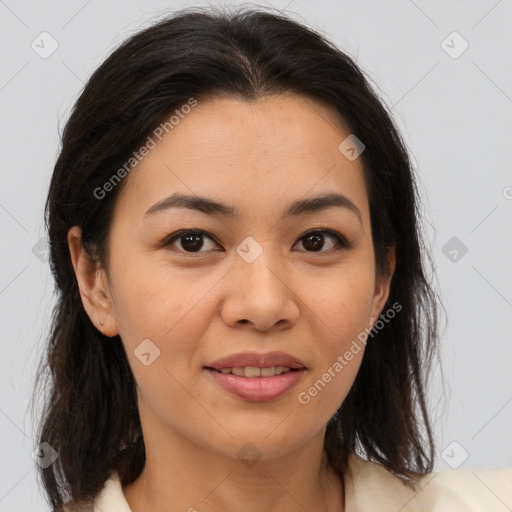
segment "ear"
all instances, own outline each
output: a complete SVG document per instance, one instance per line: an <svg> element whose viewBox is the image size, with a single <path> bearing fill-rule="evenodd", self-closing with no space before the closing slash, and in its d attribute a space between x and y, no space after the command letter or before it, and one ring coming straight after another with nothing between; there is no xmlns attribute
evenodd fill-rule
<svg viewBox="0 0 512 512"><path fill-rule="evenodd" d="M388 251L388 267L385 275L379 275L376 277L375 288L372 304L371 319L371 326L375 323L380 315L389 296L391 282L395 269L396 257L395 246L391 246Z"/></svg>
<svg viewBox="0 0 512 512"><path fill-rule="evenodd" d="M82 245L81 230L80 226L74 226L68 232L67 240L70 251L72 264L74 269L83 305L85 310L94 326L106 336L115 336L119 334L118 325L113 315L113 305L111 300L111 296L105 271L98 262L93 261Z"/></svg>

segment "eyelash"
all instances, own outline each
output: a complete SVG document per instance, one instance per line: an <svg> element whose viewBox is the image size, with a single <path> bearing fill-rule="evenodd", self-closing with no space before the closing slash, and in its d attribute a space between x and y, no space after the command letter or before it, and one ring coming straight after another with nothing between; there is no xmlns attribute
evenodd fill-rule
<svg viewBox="0 0 512 512"><path fill-rule="evenodd" d="M336 242L339 247L325 251L322 250L318 251L302 251L312 254L317 254L328 253L332 251L339 251L352 248L353 244L340 234L335 231L327 229L313 229L300 236L295 244L308 236L312 234L320 234L332 237ZM181 230L166 237L158 246L163 248L172 245L173 243L186 235L197 235L201 236L203 235L219 245L214 238L205 231L197 229L187 229L185 230ZM208 251L187 252L187 251L176 249L180 252L189 256L196 257L203 253L207 253Z"/></svg>

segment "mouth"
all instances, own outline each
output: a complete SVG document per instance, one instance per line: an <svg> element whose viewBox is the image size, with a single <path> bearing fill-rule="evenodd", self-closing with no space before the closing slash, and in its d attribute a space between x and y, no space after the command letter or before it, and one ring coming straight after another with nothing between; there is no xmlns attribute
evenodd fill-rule
<svg viewBox="0 0 512 512"><path fill-rule="evenodd" d="M247 353L230 356L204 367L204 369L222 389L245 400L256 401L263 401L274 400L283 396L291 391L307 369L300 361L285 353L275 352L266 354Z"/></svg>
<svg viewBox="0 0 512 512"><path fill-rule="evenodd" d="M206 369L215 371L226 375L231 374L239 377L252 378L267 378L277 376L291 372L299 371L304 368L293 368L281 366L262 367L250 366L243 367L226 367L219 370L212 367L206 367Z"/></svg>
<svg viewBox="0 0 512 512"><path fill-rule="evenodd" d="M233 374L242 377L264 377L277 375L295 370L305 369L305 365L301 361L294 357L283 352L272 352L261 354L254 352L246 352L248 353L233 354L210 364L205 367L211 369L227 374Z"/></svg>

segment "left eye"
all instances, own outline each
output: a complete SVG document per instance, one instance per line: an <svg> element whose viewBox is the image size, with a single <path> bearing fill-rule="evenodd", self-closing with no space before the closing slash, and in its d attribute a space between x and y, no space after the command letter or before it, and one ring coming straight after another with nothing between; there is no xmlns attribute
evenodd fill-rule
<svg viewBox="0 0 512 512"><path fill-rule="evenodd" d="M300 237L299 241L303 240L306 242L301 242L303 246L307 246L313 250L307 252L318 252L325 248L324 245L323 238L327 237L335 241L334 247L338 249L347 248L350 246L346 239L337 233L327 230L315 230L311 231Z"/></svg>
<svg viewBox="0 0 512 512"><path fill-rule="evenodd" d="M351 246L344 237L333 231L323 229L321 230L314 230L302 235L294 246L301 242L303 246L308 252L321 252L325 247L324 237L334 240L334 249L337 245L338 250ZM165 247L171 245L178 241L181 245L181 250L186 253L208 252L200 250L204 247L203 238L209 239L216 246L216 242L207 233L201 230L185 230L174 234L162 242L161 246ZM328 247L328 249L332 249L333 247Z"/></svg>

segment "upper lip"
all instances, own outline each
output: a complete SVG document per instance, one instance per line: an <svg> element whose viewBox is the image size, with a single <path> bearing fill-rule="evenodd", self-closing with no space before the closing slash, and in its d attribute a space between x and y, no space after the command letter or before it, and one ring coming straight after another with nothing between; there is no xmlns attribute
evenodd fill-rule
<svg viewBox="0 0 512 512"><path fill-rule="evenodd" d="M217 370L221 370L225 368L242 367L255 367L264 368L281 366L296 369L305 368L304 364L298 359L284 352L270 352L266 353L246 352L244 353L234 354L218 360L206 366L208 368L212 368Z"/></svg>

